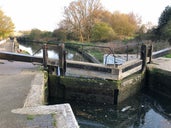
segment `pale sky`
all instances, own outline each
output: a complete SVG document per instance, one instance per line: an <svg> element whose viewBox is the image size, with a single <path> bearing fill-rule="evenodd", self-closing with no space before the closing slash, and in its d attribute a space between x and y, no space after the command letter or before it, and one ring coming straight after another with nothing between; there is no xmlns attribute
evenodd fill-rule
<svg viewBox="0 0 171 128"><path fill-rule="evenodd" d="M13 22L15 25L15 29L18 30L29 30L33 28L37 28L41 30L47 30L52 31L58 27L58 23L60 22L63 17L63 13L65 5L67 7L72 0L0 0L0 8L4 11L7 16L11 17ZM107 10L111 12L118 11L124 13L128 13L132 12L137 15L141 16L142 22L144 23L151 22L155 25L157 25L159 16L160 16L162 11L164 10L167 5L171 5L171 0L101 0L103 7Z"/></svg>

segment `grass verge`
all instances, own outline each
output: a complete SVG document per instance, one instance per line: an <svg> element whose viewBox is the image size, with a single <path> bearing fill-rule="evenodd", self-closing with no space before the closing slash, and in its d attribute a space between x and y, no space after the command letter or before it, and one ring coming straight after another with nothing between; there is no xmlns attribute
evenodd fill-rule
<svg viewBox="0 0 171 128"><path fill-rule="evenodd" d="M171 58L171 54L168 54L163 57L170 58Z"/></svg>

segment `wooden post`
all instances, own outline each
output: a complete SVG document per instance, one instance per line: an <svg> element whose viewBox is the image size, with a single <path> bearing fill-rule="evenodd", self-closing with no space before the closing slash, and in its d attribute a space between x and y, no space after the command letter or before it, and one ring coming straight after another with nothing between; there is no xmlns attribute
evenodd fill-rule
<svg viewBox="0 0 171 128"><path fill-rule="evenodd" d="M137 44L137 57L138 59L139 51L139 41Z"/></svg>
<svg viewBox="0 0 171 128"><path fill-rule="evenodd" d="M150 48L148 52L149 52L149 63L153 62L152 61L152 57L153 49L153 45L151 43Z"/></svg>
<svg viewBox="0 0 171 128"><path fill-rule="evenodd" d="M59 45L59 60L60 74L61 76L65 75L66 67L66 63L65 65L66 62L65 57L65 53L64 49L65 47L63 43Z"/></svg>
<svg viewBox="0 0 171 128"><path fill-rule="evenodd" d="M12 41L12 52L15 52L16 50L15 44L16 45L17 44L17 40L15 36Z"/></svg>
<svg viewBox="0 0 171 128"><path fill-rule="evenodd" d="M15 43L16 42L12 41L12 52L15 52Z"/></svg>
<svg viewBox="0 0 171 128"><path fill-rule="evenodd" d="M66 51L64 49L64 73L65 75L67 65L66 60Z"/></svg>
<svg viewBox="0 0 171 128"><path fill-rule="evenodd" d="M43 63L44 69L47 69L48 55L47 48L48 50L47 44L44 44L43 47Z"/></svg>
<svg viewBox="0 0 171 128"><path fill-rule="evenodd" d="M144 44L142 44L141 48L141 52L142 66L142 72L145 71L147 60L147 46Z"/></svg>
<svg viewBox="0 0 171 128"><path fill-rule="evenodd" d="M114 92L114 105L117 105L118 103L118 101L119 89L115 89Z"/></svg>
<svg viewBox="0 0 171 128"><path fill-rule="evenodd" d="M128 61L128 44L126 47L126 52L127 56L126 61Z"/></svg>

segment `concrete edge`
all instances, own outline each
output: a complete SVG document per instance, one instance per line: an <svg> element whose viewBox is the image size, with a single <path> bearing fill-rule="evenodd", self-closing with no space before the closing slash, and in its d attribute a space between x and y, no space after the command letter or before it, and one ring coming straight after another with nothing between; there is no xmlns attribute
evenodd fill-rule
<svg viewBox="0 0 171 128"><path fill-rule="evenodd" d="M79 128L79 126L77 120L76 120L73 112L71 108L70 104L62 104L58 105L54 105L44 106L30 107L15 109L11 111L14 113L20 114L37 115L41 115L52 114L54 116L56 123L56 127L59 128Z"/></svg>
<svg viewBox="0 0 171 128"><path fill-rule="evenodd" d="M33 107L38 106L44 104L42 103L43 93L44 80L44 76L43 72L40 72L36 73L36 74L32 82L30 91L29 92L25 101L24 106L25 107Z"/></svg>
<svg viewBox="0 0 171 128"><path fill-rule="evenodd" d="M42 101L44 97L44 72L41 72L41 71L37 73L36 74L32 82L30 91L29 92L25 101L23 108L13 109L11 112L19 114L37 115L42 115L51 114L54 116L56 123L56 127L59 128L79 128L79 126L74 114L70 105L70 104L66 103L68 104L49 105L47 107L45 104L44 106Z"/></svg>

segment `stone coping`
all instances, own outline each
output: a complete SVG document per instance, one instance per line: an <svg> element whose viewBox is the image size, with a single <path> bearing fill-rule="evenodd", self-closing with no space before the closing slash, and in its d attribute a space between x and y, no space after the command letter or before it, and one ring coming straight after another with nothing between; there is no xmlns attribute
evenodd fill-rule
<svg viewBox="0 0 171 128"><path fill-rule="evenodd" d="M72 110L70 104L61 104L59 105L54 105L44 106L28 107L21 108L12 110L13 113L21 114L36 115L47 115L51 114L55 116L54 117L56 122L56 127L59 128L79 128L78 124L76 120Z"/></svg>
<svg viewBox="0 0 171 128"><path fill-rule="evenodd" d="M79 128L78 124L71 107L70 104L66 104L50 105L43 105L43 101L44 81L44 73L42 72L38 72L35 76L34 80L32 82L31 88L27 97L24 104L23 108L13 109L11 112L18 114L35 115L47 115L51 114L55 118L56 126L54 127L59 128Z"/></svg>

